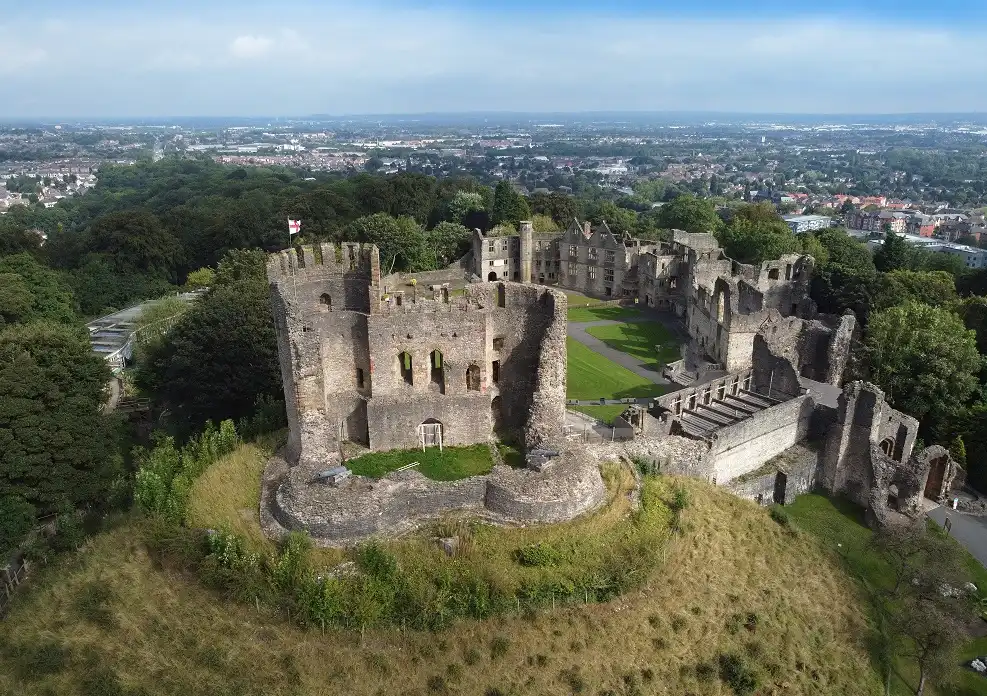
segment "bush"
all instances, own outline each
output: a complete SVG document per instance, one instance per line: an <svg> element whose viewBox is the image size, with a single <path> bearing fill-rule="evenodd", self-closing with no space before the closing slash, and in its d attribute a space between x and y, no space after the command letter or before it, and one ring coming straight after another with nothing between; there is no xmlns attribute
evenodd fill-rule
<svg viewBox="0 0 987 696"><path fill-rule="evenodd" d="M787 510L780 505L776 504L770 508L769 517L785 529L792 529L792 522Z"/></svg>
<svg viewBox="0 0 987 696"><path fill-rule="evenodd" d="M684 488L678 485L674 490L672 499L669 505L674 514L678 515L687 508L690 502L688 491Z"/></svg>
<svg viewBox="0 0 987 696"><path fill-rule="evenodd" d="M497 636L492 639L490 646L491 659L496 660L502 658L507 654L509 647L509 640L503 636Z"/></svg>
<svg viewBox="0 0 987 696"><path fill-rule="evenodd" d="M547 542L539 542L516 549L514 553L515 560L521 565L527 567L552 567L568 561L570 554Z"/></svg>
<svg viewBox="0 0 987 696"><path fill-rule="evenodd" d="M758 681L756 673L748 667L742 657L732 653L722 653L718 659L720 679L730 687L737 696L746 696L752 693L757 689Z"/></svg>
<svg viewBox="0 0 987 696"><path fill-rule="evenodd" d="M708 683L713 681L717 674L717 669L715 665L709 662L701 662L696 665L695 670L696 676L699 681L703 683Z"/></svg>

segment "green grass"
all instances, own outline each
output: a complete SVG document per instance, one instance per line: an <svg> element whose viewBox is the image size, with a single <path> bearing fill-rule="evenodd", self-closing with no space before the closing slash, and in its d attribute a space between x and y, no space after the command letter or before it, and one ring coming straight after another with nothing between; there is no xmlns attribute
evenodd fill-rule
<svg viewBox="0 0 987 696"><path fill-rule="evenodd" d="M603 320L618 320L625 319L629 317L640 316L640 311L635 308L612 305L606 305L586 307L574 306L570 305L568 310L567 317L568 321L572 323L582 323Z"/></svg>
<svg viewBox="0 0 987 696"><path fill-rule="evenodd" d="M658 321L644 322L624 323L591 327L586 332L599 339L610 347L633 356L654 369L659 370L662 365L679 360L681 356L679 342L669 330Z"/></svg>
<svg viewBox="0 0 987 696"><path fill-rule="evenodd" d="M863 510L849 501L811 494L798 497L794 503L785 508L796 526L817 539L825 547L839 556L847 569L863 586L866 596L892 588L895 582L892 569L885 559L867 545L874 533L864 525ZM953 688L943 687L933 690L928 688L926 693L942 696L987 696L987 679L966 671L961 671ZM913 694L912 688L917 681L917 672L914 665L899 659L892 682L892 694ZM987 637L969 641L962 651L962 657L966 660L987 654ZM980 588L987 580L987 572L974 557L964 552L974 582Z"/></svg>
<svg viewBox="0 0 987 696"><path fill-rule="evenodd" d="M373 453L349 460L345 464L354 474L374 478L379 478L403 466L416 462L420 463L415 469L428 478L439 481L450 481L488 473L492 470L493 462L488 446L484 444L465 447L444 447L440 453L439 447L429 447L423 452L419 450L400 450Z"/></svg>
<svg viewBox="0 0 987 696"><path fill-rule="evenodd" d="M567 398L580 400L636 398L660 395L664 393L663 387L650 382L572 339L567 339ZM576 410L609 423L627 407L619 405L608 406L582 406L572 407Z"/></svg>

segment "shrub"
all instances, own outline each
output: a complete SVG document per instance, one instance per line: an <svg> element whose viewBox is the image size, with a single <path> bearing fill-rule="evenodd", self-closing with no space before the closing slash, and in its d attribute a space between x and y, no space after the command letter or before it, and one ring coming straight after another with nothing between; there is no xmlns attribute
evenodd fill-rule
<svg viewBox="0 0 987 696"><path fill-rule="evenodd" d="M477 664L481 661L482 657L481 653L475 648L471 648L467 650L464 656L464 661L466 665L473 666Z"/></svg>
<svg viewBox="0 0 987 696"><path fill-rule="evenodd" d="M444 677L440 675L433 675L427 679L427 687L430 692L435 693L445 693L447 689L446 681Z"/></svg>
<svg viewBox="0 0 987 696"><path fill-rule="evenodd" d="M687 508L690 502L688 492L684 487L678 486L674 489L672 499L669 505L674 514L678 515Z"/></svg>
<svg viewBox="0 0 987 696"><path fill-rule="evenodd" d="M713 681L717 674L717 669L715 665L709 662L700 662L695 667L696 678L703 683L708 683Z"/></svg>
<svg viewBox="0 0 987 696"><path fill-rule="evenodd" d="M780 505L775 504L770 509L769 515L777 524L786 529L792 529L792 522L790 516L785 508Z"/></svg>
<svg viewBox="0 0 987 696"><path fill-rule="evenodd" d="M491 654L491 659L495 660L503 657L507 654L509 647L509 640L503 636L497 636L492 639L490 646Z"/></svg>
<svg viewBox="0 0 987 696"><path fill-rule="evenodd" d="M538 542L514 550L514 558L521 565L527 567L552 567L569 560L569 553L548 542Z"/></svg>
<svg viewBox="0 0 987 696"><path fill-rule="evenodd" d="M635 468L641 476L652 475L658 475L660 472L660 463L638 456L631 458Z"/></svg>
<svg viewBox="0 0 987 696"><path fill-rule="evenodd" d="M748 667L742 657L732 653L722 653L718 659L720 679L730 687L737 696L746 696L752 693L757 689L758 681L756 673Z"/></svg>

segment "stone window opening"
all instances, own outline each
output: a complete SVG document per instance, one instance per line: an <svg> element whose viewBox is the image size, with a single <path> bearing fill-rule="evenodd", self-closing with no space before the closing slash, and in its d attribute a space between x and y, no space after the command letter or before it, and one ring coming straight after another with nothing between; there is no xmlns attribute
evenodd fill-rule
<svg viewBox="0 0 987 696"><path fill-rule="evenodd" d="M771 280L778 280L779 278L779 269L775 268L769 270L768 277Z"/></svg>
<svg viewBox="0 0 987 696"><path fill-rule="evenodd" d="M445 287L443 287L441 291L442 299L444 303L449 303L450 296L449 293L449 289Z"/></svg>
<svg viewBox="0 0 987 696"><path fill-rule="evenodd" d="M495 252L495 248L496 244L495 241L489 241L488 244L488 252L491 253Z"/></svg>
<svg viewBox="0 0 987 696"><path fill-rule="evenodd" d="M320 298L320 304L325 305L328 311L332 312L332 302L331 297L328 293L323 293Z"/></svg>
<svg viewBox="0 0 987 696"><path fill-rule="evenodd" d="M722 401L725 397L726 393L726 386L725 384L721 384L718 388L718 396L717 398Z"/></svg>
<svg viewBox="0 0 987 696"><path fill-rule="evenodd" d="M598 260L598 250L594 247L590 247L588 250L588 256L589 260L594 261Z"/></svg>
<svg viewBox="0 0 987 696"><path fill-rule="evenodd" d="M497 289L497 303L498 307L502 308L506 308L506 291L505 287L502 282Z"/></svg>
<svg viewBox="0 0 987 696"><path fill-rule="evenodd" d="M501 336L493 338L492 346L494 351L502 351L504 347L505 337Z"/></svg>
<svg viewBox="0 0 987 696"><path fill-rule="evenodd" d="M577 257L578 253L577 247L574 245L570 245L569 248L569 255L572 257Z"/></svg>
<svg viewBox="0 0 987 696"><path fill-rule="evenodd" d="M595 281L596 277L596 268L591 266L592 267L589 267L587 271L588 275L588 279L592 281Z"/></svg>
<svg viewBox="0 0 987 696"><path fill-rule="evenodd" d="M888 437L880 443L880 449L886 456L891 457L893 452L895 443L892 438Z"/></svg>
<svg viewBox="0 0 987 696"><path fill-rule="evenodd" d="M711 401L711 388L706 388L704 392L703 399L703 404L709 405Z"/></svg>
<svg viewBox="0 0 987 696"><path fill-rule="evenodd" d="M413 385L413 363L412 356L407 352L402 352L398 357L400 372L402 378L406 384Z"/></svg>
<svg viewBox="0 0 987 696"><path fill-rule="evenodd" d="M357 368L356 373L357 387L362 390L365 386L364 370L361 368Z"/></svg>
<svg viewBox="0 0 987 696"><path fill-rule="evenodd" d="M786 267L786 280L791 280L792 278L792 271L793 267L792 264L787 264Z"/></svg>
<svg viewBox="0 0 987 696"><path fill-rule="evenodd" d="M395 297L396 301L396 305L398 306L402 306L403 300L403 295L399 294Z"/></svg>
<svg viewBox="0 0 987 696"><path fill-rule="evenodd" d="M605 251L605 263L615 263L615 252L611 250L607 250L609 251Z"/></svg>
<svg viewBox="0 0 987 696"><path fill-rule="evenodd" d="M677 415L681 414L681 407L682 405L681 398L677 398L673 403L673 409L675 414Z"/></svg>
<svg viewBox="0 0 987 696"><path fill-rule="evenodd" d="M694 410L696 407L696 395L692 394L689 398L688 403L687 410Z"/></svg>
<svg viewBox="0 0 987 696"><path fill-rule="evenodd" d="M303 325L302 330L303 328L303 333L305 333L313 331L312 327L307 325Z"/></svg>
<svg viewBox="0 0 987 696"><path fill-rule="evenodd" d="M468 391L480 391L480 387L481 375L479 365L473 364L467 368L466 375L466 385Z"/></svg>
<svg viewBox="0 0 987 696"><path fill-rule="evenodd" d="M717 293L716 303L717 301L717 320L721 323L725 320L725 294L721 291Z"/></svg>
<svg viewBox="0 0 987 696"><path fill-rule="evenodd" d="M492 377L492 381L495 385L499 383L500 369L500 361L495 359L492 363L492 369L491 373Z"/></svg>
<svg viewBox="0 0 987 696"><path fill-rule="evenodd" d="M436 385L440 394L445 394L445 385L442 353L438 350L434 350L430 355L430 380L431 384Z"/></svg>

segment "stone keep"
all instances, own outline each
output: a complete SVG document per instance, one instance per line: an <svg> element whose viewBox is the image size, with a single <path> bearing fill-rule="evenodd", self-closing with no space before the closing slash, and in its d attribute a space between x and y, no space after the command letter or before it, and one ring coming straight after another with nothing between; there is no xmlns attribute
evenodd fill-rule
<svg viewBox="0 0 987 696"><path fill-rule="evenodd" d="M341 441L353 441L375 450L419 447L423 431L440 434L444 445L464 445L486 442L493 432L511 433L531 448L561 437L565 419L566 301L564 294L544 287L501 282L469 285L463 297L450 298L447 292L425 298L422 290L384 292L377 246L354 244L327 244L284 251L272 256L267 266L289 425L288 460L321 463L338 453Z"/></svg>

